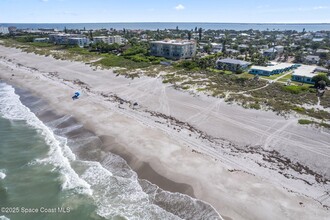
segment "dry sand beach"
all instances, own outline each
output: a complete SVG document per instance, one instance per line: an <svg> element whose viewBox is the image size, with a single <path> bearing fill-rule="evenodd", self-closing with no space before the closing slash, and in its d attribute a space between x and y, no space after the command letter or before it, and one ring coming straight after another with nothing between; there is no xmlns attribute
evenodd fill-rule
<svg viewBox="0 0 330 220"><path fill-rule="evenodd" d="M29 90L33 94L45 100L58 115L71 115L91 131L102 139L105 152L110 151L123 157L133 169L139 174L139 178L146 179L166 190L185 193L210 204L227 220L252 219L330 219L330 131L326 129L298 125L296 116L286 119L271 112L245 109L234 104L230 105L219 99L200 94L196 95L176 90L169 84L163 84L161 77L154 78L144 77L132 80L115 74L110 70L100 70L83 63L57 60L47 57L24 53L17 49L0 46L0 78L9 84ZM83 92L80 100L72 101L71 96L77 90Z"/></svg>

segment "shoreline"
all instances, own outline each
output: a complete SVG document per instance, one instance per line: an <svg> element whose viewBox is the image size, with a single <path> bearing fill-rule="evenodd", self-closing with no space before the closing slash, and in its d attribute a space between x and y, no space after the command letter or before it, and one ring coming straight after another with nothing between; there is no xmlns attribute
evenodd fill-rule
<svg viewBox="0 0 330 220"><path fill-rule="evenodd" d="M197 198L208 202L216 208L218 212L233 219L246 219L247 213L253 219L261 219L268 215L267 208L261 203L265 202L267 207L272 204L274 213L269 219L275 219L283 215L281 201L285 202L292 213L291 217L295 216L303 219L304 209L310 210L309 216L317 213L321 220L328 213L308 198L289 193L285 190L279 188L276 183L272 184L253 174L235 171L235 164L230 161L226 161L230 155L216 159L208 156L208 153L217 153L207 148L202 138L193 141L193 137L199 134L174 126L164 119L159 118L159 122L150 123L154 119L145 112L138 112L124 105L118 107L117 103L105 102L109 97L100 96L101 91L105 94L110 92L99 86L95 85L88 85L96 94L85 91L80 102L76 102L74 106L70 99L70 93L79 87L71 82L76 76L65 75L66 81L54 78L47 78L43 70L29 73L18 67L13 77L9 74L4 72L0 75L7 78L9 82L11 77L14 82L33 90L38 95L48 100L58 111L67 113L71 111L89 130L95 130L99 137L106 137L111 132L116 139L120 139L121 144L141 161L146 161L154 171L163 175L167 178L180 182L191 183L194 193ZM38 63L33 63L35 58L31 55L27 55L30 64L39 67ZM79 64L71 63L71 68L75 69L76 74L80 74L81 69L73 66ZM94 77L107 77L102 71L98 71ZM178 112L171 105L162 107L166 109L170 106L171 113ZM251 164L246 163L251 171L258 169ZM276 204L269 200L269 196L277 199ZM61 63L67 65L65 61L53 61L46 59L54 63ZM233 119L224 118L229 123L234 123ZM206 147L196 149L197 143ZM167 95L180 93L171 90ZM301 207L298 201L303 201L305 208ZM239 197L250 198L239 202ZM270 195L259 194L268 190ZM256 115L263 117L264 114L255 112ZM123 79L119 79L125 84L129 81ZM262 212L256 205L266 209ZM67 69L59 68L62 74ZM80 80L87 81L84 75ZM90 77L87 84L93 83ZM83 71L88 71L88 67L84 67ZM284 126L291 126L292 121ZM47 96L43 91L53 95ZM254 111L247 111L244 113L249 114ZM178 120L185 118L179 115ZM138 146L131 145L134 141ZM147 108L153 110L153 105ZM17 54L22 58L23 53ZM217 137L216 132L210 131ZM85 118L88 114L92 118ZM148 101L142 105L147 106ZM7 49L8 55L11 49ZM194 118L202 117L202 114ZM199 127L203 130L203 124ZM190 139L188 134L193 135ZM233 106L231 110L236 111ZM103 109L108 109L105 113ZM123 139L124 135L127 139ZM298 187L306 187L301 185Z"/></svg>
<svg viewBox="0 0 330 220"><path fill-rule="evenodd" d="M155 171L150 165L151 164L141 161L139 161L119 143L116 142L114 137L108 136L100 137L84 127L82 127L77 130L71 131L64 136L69 140L75 141L75 139L85 136L92 137L96 139L100 143L96 143L97 147L101 150L105 152L110 152L119 156L124 159L127 163L138 175L140 179L144 179L158 186L162 189L171 192L175 193L176 192L188 195L193 198L195 198L194 194L193 189L189 184L181 183L176 182L166 178ZM43 100L32 95L27 91L25 91L20 88L15 88L16 92L20 97L22 103L26 106L44 123L63 117L66 115L60 115L56 114L49 104ZM70 117L70 120L65 121L65 124L61 123L61 129L67 128L71 126L80 125L79 121L73 117ZM80 151L73 152L83 160L89 160L88 156L84 155L84 151L78 150ZM38 108L43 108L47 109L45 113L44 111L39 112L35 109L31 109L33 102L38 102ZM98 159L97 162L101 162L101 159ZM28 98L24 98L24 96L28 96ZM60 134L61 137L64 134ZM94 160L95 158L91 159Z"/></svg>
<svg viewBox="0 0 330 220"><path fill-rule="evenodd" d="M147 181L147 184L155 184L162 191L166 191L172 193L178 193L190 196L192 199L196 199L191 185L184 183L175 182L163 176L155 171L150 165L151 164L142 161L138 161L134 156L124 149L120 144L115 142L113 137L108 136L104 137L99 137L91 131L81 126L78 120L71 116L61 115L56 114L55 112L49 104L43 100L34 96L22 88L14 87L16 92L20 97L21 102L27 107L44 123L48 126L47 123L58 120L64 117L68 117L68 119L56 126L51 128L52 130L63 129L68 129L76 126L80 127L65 134L60 132L58 135L65 137L69 142L74 143L81 138L87 138L85 137L96 139L91 142L86 143L78 148L69 145L74 154L78 157L77 159L84 161L95 161L102 164L102 157L94 156L109 152L118 156L125 160L128 165L136 172L140 181ZM92 152L96 150L101 153L92 153L91 155L87 152L84 151L87 149Z"/></svg>

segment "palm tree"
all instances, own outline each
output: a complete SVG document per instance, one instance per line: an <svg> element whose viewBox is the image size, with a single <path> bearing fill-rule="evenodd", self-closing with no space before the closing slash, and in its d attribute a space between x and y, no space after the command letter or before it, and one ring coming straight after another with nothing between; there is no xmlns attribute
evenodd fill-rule
<svg viewBox="0 0 330 220"><path fill-rule="evenodd" d="M202 37L202 28L200 28L198 29L199 37L199 41L201 41Z"/></svg>
<svg viewBox="0 0 330 220"><path fill-rule="evenodd" d="M191 40L191 37L192 35L190 31L188 33L188 40Z"/></svg>

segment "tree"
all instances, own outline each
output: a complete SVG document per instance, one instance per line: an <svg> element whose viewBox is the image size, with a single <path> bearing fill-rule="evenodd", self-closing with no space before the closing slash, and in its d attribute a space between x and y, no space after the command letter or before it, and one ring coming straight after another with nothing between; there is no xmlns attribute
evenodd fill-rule
<svg viewBox="0 0 330 220"><path fill-rule="evenodd" d="M319 49L320 47L320 43L318 42L313 42L311 46L312 49L315 50Z"/></svg>
<svg viewBox="0 0 330 220"><path fill-rule="evenodd" d="M191 37L192 35L190 31L188 33L188 40L191 40Z"/></svg>
<svg viewBox="0 0 330 220"><path fill-rule="evenodd" d="M200 28L198 29L199 37L199 41L201 41L202 37L202 28Z"/></svg>
<svg viewBox="0 0 330 220"><path fill-rule="evenodd" d="M89 36L90 40L93 40L93 35L92 30L89 30Z"/></svg>
<svg viewBox="0 0 330 220"><path fill-rule="evenodd" d="M320 56L320 59L326 60L330 59L330 53L320 53L319 58Z"/></svg>
<svg viewBox="0 0 330 220"><path fill-rule="evenodd" d="M228 35L229 34L225 33L225 37L223 38L222 45L222 53L226 53L226 46L228 39Z"/></svg>
<svg viewBox="0 0 330 220"><path fill-rule="evenodd" d="M330 81L326 74L323 74L321 73L317 75L312 78L312 79L315 83L315 88L319 88L323 89L320 87L323 87L323 85L325 82L326 85L330 85ZM324 81L324 83L323 82L321 81Z"/></svg>
<svg viewBox="0 0 330 220"><path fill-rule="evenodd" d="M323 80L322 80L318 82L318 88L322 90L324 90L326 86L326 82Z"/></svg>
<svg viewBox="0 0 330 220"><path fill-rule="evenodd" d="M303 54L300 52L299 52L295 54L295 57L294 62L297 63L302 63L303 61Z"/></svg>
<svg viewBox="0 0 330 220"><path fill-rule="evenodd" d="M212 48L213 47L209 44L208 44L204 46L203 49L206 53L210 53Z"/></svg>

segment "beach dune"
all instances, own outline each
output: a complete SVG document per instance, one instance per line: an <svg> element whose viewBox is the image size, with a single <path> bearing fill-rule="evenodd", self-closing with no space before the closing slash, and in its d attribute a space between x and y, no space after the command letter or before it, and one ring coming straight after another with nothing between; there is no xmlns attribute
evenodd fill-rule
<svg viewBox="0 0 330 220"><path fill-rule="evenodd" d="M133 80L120 76L116 77L111 70L96 70L83 63L57 60L47 57L24 53L17 49L0 46L0 77L8 83L28 90L48 103L56 113L63 115L71 115L91 131L101 138L103 145L103 151L110 151L123 157L142 179L146 179L166 190L185 193L209 203L227 220L252 219L328 219L330 202L329 189L330 171L329 167L330 149L329 145L330 135L329 130L307 126L298 125L298 119L292 116L288 120L271 112L244 109L234 104L229 105L222 100L201 94L195 95L176 90L169 84L163 84L161 78L142 77ZM78 100L73 101L71 97L76 90L83 93Z"/></svg>

